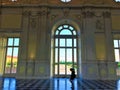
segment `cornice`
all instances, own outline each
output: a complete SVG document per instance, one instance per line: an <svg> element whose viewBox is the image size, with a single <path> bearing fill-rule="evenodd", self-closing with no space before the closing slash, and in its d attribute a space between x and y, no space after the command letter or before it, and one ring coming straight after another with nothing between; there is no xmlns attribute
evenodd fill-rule
<svg viewBox="0 0 120 90"><path fill-rule="evenodd" d="M17 4L15 5L1 5L1 8L39 8L44 7L54 9L65 8L78 9L88 8L95 9L93 8L102 9L120 9L120 5L94 5L90 4L82 5L51 5L43 4L37 5L23 4Z"/></svg>

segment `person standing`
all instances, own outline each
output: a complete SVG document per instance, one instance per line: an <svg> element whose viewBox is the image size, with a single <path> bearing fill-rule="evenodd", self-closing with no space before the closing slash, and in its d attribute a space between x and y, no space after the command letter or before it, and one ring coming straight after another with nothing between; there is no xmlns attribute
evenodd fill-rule
<svg viewBox="0 0 120 90"><path fill-rule="evenodd" d="M76 77L74 68L70 68L71 73L70 77L70 81L73 89L74 89L74 82L73 82Z"/></svg>

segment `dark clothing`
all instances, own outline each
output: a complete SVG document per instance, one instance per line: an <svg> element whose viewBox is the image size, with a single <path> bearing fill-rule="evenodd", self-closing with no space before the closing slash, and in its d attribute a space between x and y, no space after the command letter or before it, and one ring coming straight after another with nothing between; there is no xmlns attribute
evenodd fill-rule
<svg viewBox="0 0 120 90"><path fill-rule="evenodd" d="M73 70L71 70L71 73L70 80L74 80L76 78L75 71Z"/></svg>

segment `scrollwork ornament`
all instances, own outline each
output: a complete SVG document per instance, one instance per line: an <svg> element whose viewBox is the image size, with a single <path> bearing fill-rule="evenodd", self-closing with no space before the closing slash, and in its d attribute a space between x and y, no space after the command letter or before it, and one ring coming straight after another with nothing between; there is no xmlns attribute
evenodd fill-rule
<svg viewBox="0 0 120 90"><path fill-rule="evenodd" d="M103 30L104 26L102 21L100 20L96 20L96 29L99 30Z"/></svg>
<svg viewBox="0 0 120 90"><path fill-rule="evenodd" d="M88 12L82 12L83 17L86 18L92 18L94 16L94 12L86 11Z"/></svg>
<svg viewBox="0 0 120 90"><path fill-rule="evenodd" d="M109 12L103 12L103 17L106 18L110 18L111 17L111 13Z"/></svg>
<svg viewBox="0 0 120 90"><path fill-rule="evenodd" d="M31 17L30 22L31 28L36 28L36 18L35 17Z"/></svg>
<svg viewBox="0 0 120 90"><path fill-rule="evenodd" d="M48 8L43 7L43 8L40 9L42 10L38 13L41 14L42 16L47 15L48 15L49 11Z"/></svg>
<svg viewBox="0 0 120 90"><path fill-rule="evenodd" d="M30 16L31 15L31 11L25 11L21 14L23 14L23 16Z"/></svg>

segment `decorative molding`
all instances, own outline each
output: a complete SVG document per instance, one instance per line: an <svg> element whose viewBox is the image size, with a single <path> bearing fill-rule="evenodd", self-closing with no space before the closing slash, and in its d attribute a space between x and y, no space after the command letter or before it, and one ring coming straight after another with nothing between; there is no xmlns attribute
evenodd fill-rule
<svg viewBox="0 0 120 90"><path fill-rule="evenodd" d="M46 7L42 7L38 13L39 14L42 16L48 15L50 12L50 10Z"/></svg>
<svg viewBox="0 0 120 90"><path fill-rule="evenodd" d="M84 11L86 12L82 12L83 18L91 18L96 14L94 12L90 11Z"/></svg>
<svg viewBox="0 0 120 90"><path fill-rule="evenodd" d="M36 17L32 17L31 16L30 21L31 28L36 28L36 23L37 25L36 21Z"/></svg>
<svg viewBox="0 0 120 90"><path fill-rule="evenodd" d="M21 14L24 16L30 16L31 15L31 11L25 11Z"/></svg>
<svg viewBox="0 0 120 90"><path fill-rule="evenodd" d="M103 12L103 17L106 18L110 18L111 17L111 13L109 12Z"/></svg>
<svg viewBox="0 0 120 90"><path fill-rule="evenodd" d="M70 8L64 8L63 10L62 8L63 14L65 17L69 16L70 10Z"/></svg>
<svg viewBox="0 0 120 90"><path fill-rule="evenodd" d="M53 14L55 15L51 15L51 20L53 20L59 15L57 14Z"/></svg>
<svg viewBox="0 0 120 90"><path fill-rule="evenodd" d="M96 29L99 30L103 30L104 28L104 24L102 20L98 19L96 21Z"/></svg>

